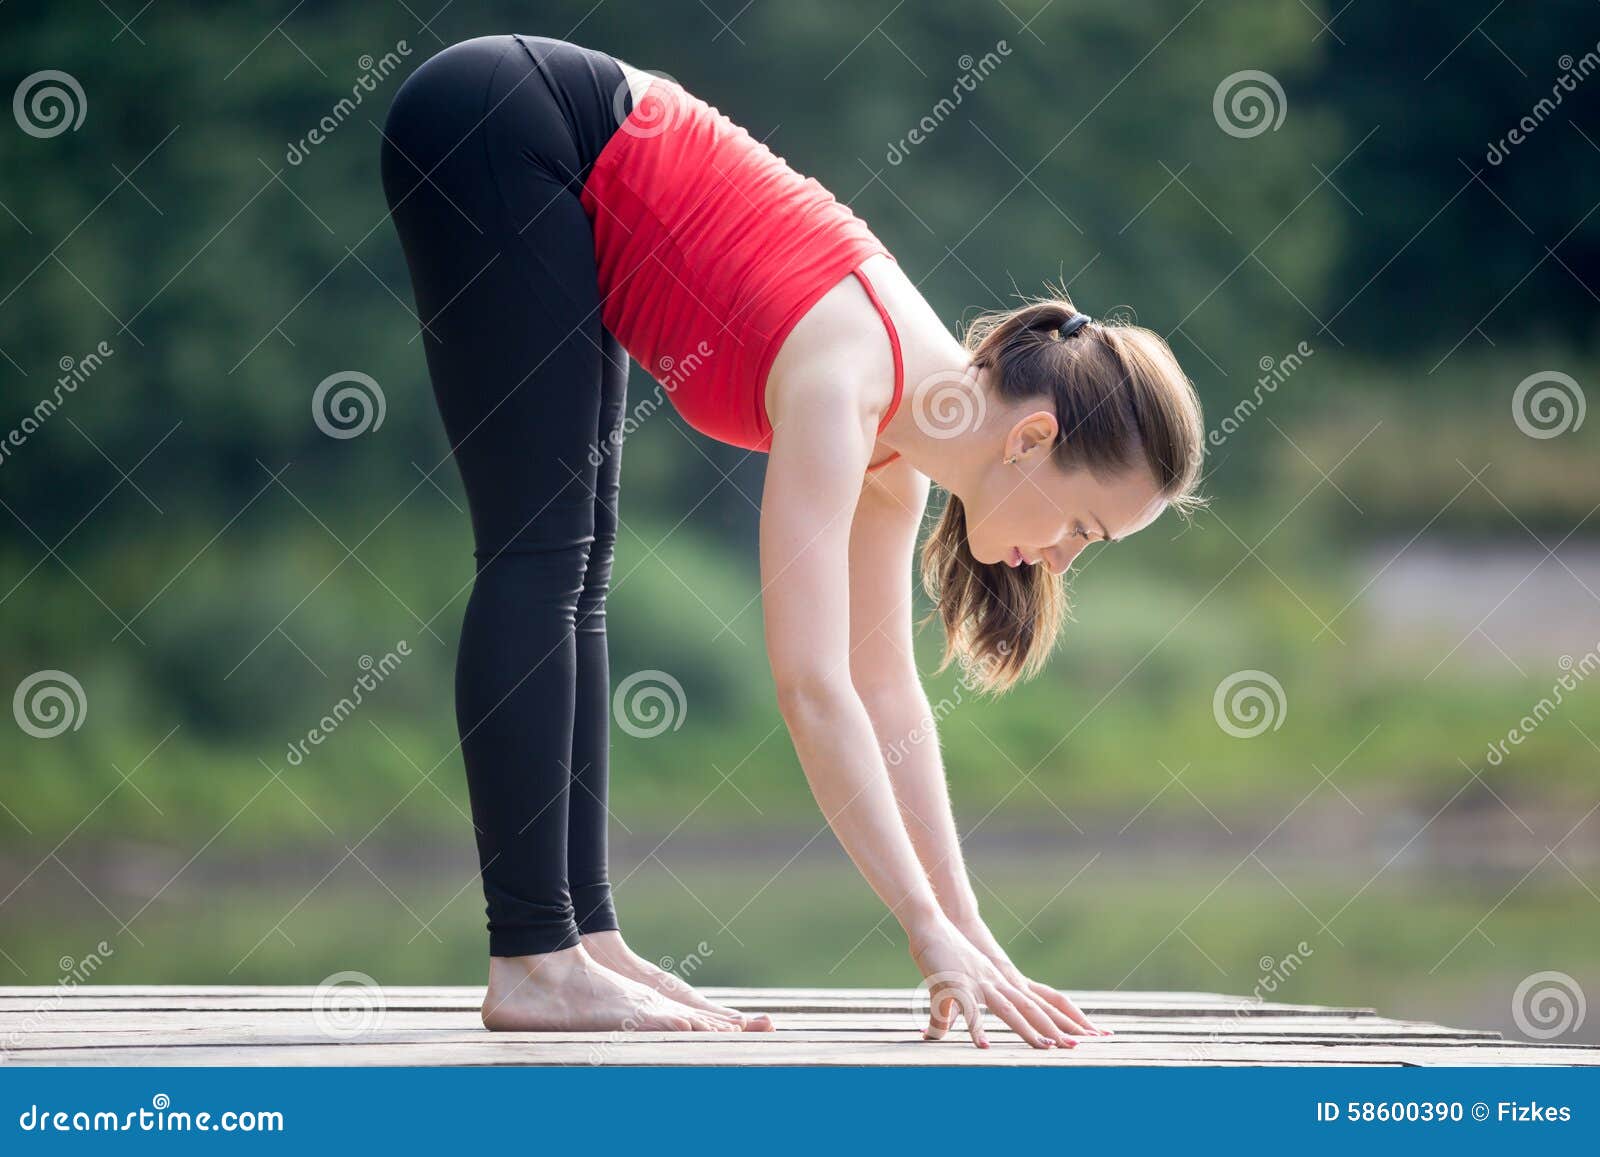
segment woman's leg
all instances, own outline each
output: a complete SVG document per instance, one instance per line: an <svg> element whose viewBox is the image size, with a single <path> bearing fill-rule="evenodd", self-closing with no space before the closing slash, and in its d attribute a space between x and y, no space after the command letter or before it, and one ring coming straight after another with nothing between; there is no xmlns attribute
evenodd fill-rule
<svg viewBox="0 0 1600 1157"><path fill-rule="evenodd" d="M576 687L567 851L567 868L577 928L583 936L619 929L609 882L607 843L610 710L610 689L606 611L617 531L622 439L613 436L622 423L626 399L627 356L611 333L602 331L599 420L593 444L598 462L593 504L593 537L576 610Z"/></svg>
<svg viewBox="0 0 1600 1157"><path fill-rule="evenodd" d="M568 875L577 924L586 950L605 967L692 1008L731 1017L748 1030L766 1031L774 1027L767 1016L746 1014L703 998L680 978L632 952L622 938L609 883L607 851L609 744L611 714L606 612L617 532L622 443L616 435L625 416L627 356L609 332L602 332L602 388L595 456L599 458L594 495L594 534L576 614L576 705L572 746L572 775L568 805Z"/></svg>
<svg viewBox="0 0 1600 1157"><path fill-rule="evenodd" d="M410 268L434 391L471 509L478 569L463 625L456 684L456 705L488 910L492 967L484 1022L495 1028L718 1027L595 964L580 947L567 873L572 745L578 681L577 613L595 533L593 444L600 421L603 358L596 265L589 225L571 183L561 175L573 144L548 89L511 38L485 38L457 46L423 65L398 93L386 127L382 159L385 190Z"/></svg>

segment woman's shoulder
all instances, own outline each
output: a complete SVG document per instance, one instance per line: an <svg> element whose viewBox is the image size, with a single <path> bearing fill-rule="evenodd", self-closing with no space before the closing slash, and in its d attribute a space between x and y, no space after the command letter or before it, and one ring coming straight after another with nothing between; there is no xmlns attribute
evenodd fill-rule
<svg viewBox="0 0 1600 1157"><path fill-rule="evenodd" d="M790 403L790 393L814 399L824 392L831 398L853 398L864 415L882 414L894 401L897 339L892 338L876 306L858 277L848 273L811 306L785 337L769 371L766 386L769 415Z"/></svg>

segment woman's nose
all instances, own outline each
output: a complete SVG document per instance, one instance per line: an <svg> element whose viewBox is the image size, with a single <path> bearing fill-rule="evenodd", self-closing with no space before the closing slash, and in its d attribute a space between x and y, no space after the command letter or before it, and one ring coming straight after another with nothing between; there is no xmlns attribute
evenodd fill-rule
<svg viewBox="0 0 1600 1157"><path fill-rule="evenodd" d="M1046 565L1052 574L1059 575L1067 571L1086 545L1082 540L1074 540L1064 544L1049 548L1043 555Z"/></svg>

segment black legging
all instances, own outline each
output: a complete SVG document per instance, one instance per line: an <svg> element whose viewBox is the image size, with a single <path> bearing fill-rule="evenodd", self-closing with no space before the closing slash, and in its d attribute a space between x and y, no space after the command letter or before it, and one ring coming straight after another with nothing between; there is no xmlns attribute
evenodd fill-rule
<svg viewBox="0 0 1600 1157"><path fill-rule="evenodd" d="M491 955L545 953L577 944L580 934L618 928L607 875L608 669L605 610L616 533L620 445L614 437L625 405L627 355L602 325L592 230L578 197L593 161L632 106L620 67L606 55L545 38L495 35L456 44L423 63L396 93L381 146L383 187L408 261L434 393L467 494L475 540L476 578L463 623L456 675L456 710L486 896Z"/></svg>

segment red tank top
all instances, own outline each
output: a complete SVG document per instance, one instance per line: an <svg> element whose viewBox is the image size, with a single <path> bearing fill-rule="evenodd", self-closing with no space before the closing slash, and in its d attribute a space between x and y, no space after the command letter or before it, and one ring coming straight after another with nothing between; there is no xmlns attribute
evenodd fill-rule
<svg viewBox="0 0 1600 1157"><path fill-rule="evenodd" d="M773 432L763 403L767 376L784 338L812 305L843 278L855 273L882 319L891 344L895 375L893 399L878 429L893 416L903 393L903 365L897 330L860 264L874 254L892 255L859 218L815 180L803 177L727 117L672 82L656 79L597 157L580 196L593 225L603 324L663 388L688 424L718 441L765 452Z"/></svg>

